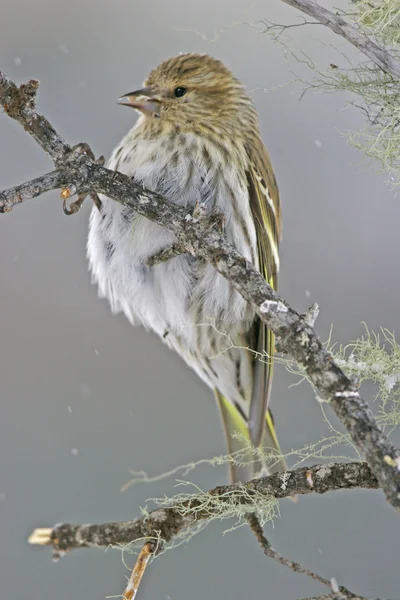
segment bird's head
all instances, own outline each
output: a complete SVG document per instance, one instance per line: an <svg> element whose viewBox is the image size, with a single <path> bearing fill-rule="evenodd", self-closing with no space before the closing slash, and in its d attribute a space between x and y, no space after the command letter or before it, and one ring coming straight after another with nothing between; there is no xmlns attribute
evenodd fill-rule
<svg viewBox="0 0 400 600"><path fill-rule="evenodd" d="M195 131L210 130L222 133L234 133L243 124L257 118L251 101L239 80L224 66L222 62L207 55L188 53L168 59L152 70L141 89L122 96L119 100L120 104L130 106L141 112L146 120L158 119L162 122L171 124L183 130Z"/></svg>

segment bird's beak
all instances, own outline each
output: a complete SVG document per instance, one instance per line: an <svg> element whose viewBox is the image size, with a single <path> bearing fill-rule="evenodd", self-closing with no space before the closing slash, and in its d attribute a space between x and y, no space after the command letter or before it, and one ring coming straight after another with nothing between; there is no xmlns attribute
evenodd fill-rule
<svg viewBox="0 0 400 600"><path fill-rule="evenodd" d="M160 97L152 87L146 87L126 94L118 99L119 104L132 107L146 115L151 116L160 117Z"/></svg>

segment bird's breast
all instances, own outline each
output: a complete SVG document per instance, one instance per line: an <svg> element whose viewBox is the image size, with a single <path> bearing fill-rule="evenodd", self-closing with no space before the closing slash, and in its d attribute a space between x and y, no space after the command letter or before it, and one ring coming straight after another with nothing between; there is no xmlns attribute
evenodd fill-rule
<svg viewBox="0 0 400 600"><path fill-rule="evenodd" d="M172 330L181 336L192 336L193 320L211 321L216 317L231 322L244 320L245 302L210 265L199 265L198 261L187 255L176 257L153 267L148 267L148 259L175 242L171 232L111 200L104 198L103 203L103 215L92 213L88 247L88 252L94 279L98 282L101 295L108 297L115 311L123 311L133 323L140 322L160 335ZM224 215L226 236L250 260L254 262L256 243L254 226L250 211L246 185L237 168L226 159L226 153L208 142L191 136L174 135L159 139L145 139L131 132L114 151L108 166L140 181L145 187L162 195L172 202L192 209L199 202L208 213L214 209ZM242 234L246 226L246 235Z"/></svg>

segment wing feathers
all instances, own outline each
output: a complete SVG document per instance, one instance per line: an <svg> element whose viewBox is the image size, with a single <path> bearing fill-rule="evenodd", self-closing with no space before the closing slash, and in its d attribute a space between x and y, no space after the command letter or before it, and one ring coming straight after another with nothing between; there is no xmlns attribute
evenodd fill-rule
<svg viewBox="0 0 400 600"><path fill-rule="evenodd" d="M279 243L281 228L279 194L275 178L267 152L260 139L248 145L249 165L247 173L248 188L250 205L255 223L256 230L260 271L271 286L276 290L279 267ZM273 368L274 336L258 318L254 324L257 354L254 361L254 380L249 415L249 431L252 442L258 447L261 443L266 424L266 418L271 387ZM267 418L267 429L271 429L270 434L276 438L272 422L270 427Z"/></svg>

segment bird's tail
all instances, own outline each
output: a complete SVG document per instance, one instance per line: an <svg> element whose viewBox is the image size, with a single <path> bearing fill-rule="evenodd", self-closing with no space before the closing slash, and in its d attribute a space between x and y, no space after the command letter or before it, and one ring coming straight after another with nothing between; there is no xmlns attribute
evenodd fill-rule
<svg viewBox="0 0 400 600"><path fill-rule="evenodd" d="M271 413L268 409L266 416L266 423L259 448L261 452L251 451L251 442L246 418L241 411L215 388L215 396L220 409L228 447L229 454L233 456L233 460L229 464L231 482L246 481L257 476L286 471L286 463L280 449Z"/></svg>

